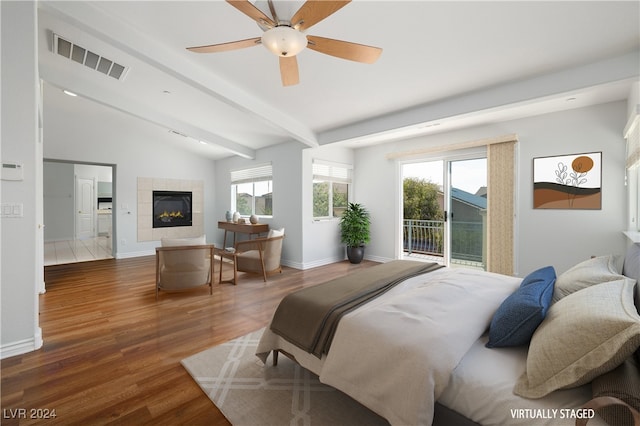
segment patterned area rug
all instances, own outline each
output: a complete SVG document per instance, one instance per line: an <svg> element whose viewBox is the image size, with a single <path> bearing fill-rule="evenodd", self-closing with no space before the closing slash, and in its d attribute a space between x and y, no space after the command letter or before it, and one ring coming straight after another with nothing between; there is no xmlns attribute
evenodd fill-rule
<svg viewBox="0 0 640 426"><path fill-rule="evenodd" d="M317 376L296 364L284 356L280 356L277 367L272 366L271 356L265 365L255 355L255 351L263 330L257 331L199 353L183 360L182 364L213 402L234 426L275 425L389 425L385 420L349 397L333 388L320 383Z"/></svg>

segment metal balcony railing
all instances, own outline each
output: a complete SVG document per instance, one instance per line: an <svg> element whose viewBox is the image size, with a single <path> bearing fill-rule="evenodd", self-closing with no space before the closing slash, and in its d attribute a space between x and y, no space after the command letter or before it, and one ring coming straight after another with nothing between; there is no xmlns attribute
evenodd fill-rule
<svg viewBox="0 0 640 426"><path fill-rule="evenodd" d="M414 220L404 219L403 224L403 250L409 254L415 253L436 256L444 256L444 221L426 220ZM484 248L483 237L483 222L467 222L453 221L451 225L451 261L458 264L483 265L483 252Z"/></svg>
<svg viewBox="0 0 640 426"><path fill-rule="evenodd" d="M410 254L414 252L425 254L442 256L444 253L444 222L432 220L415 220L405 219L403 227L403 244L404 250Z"/></svg>

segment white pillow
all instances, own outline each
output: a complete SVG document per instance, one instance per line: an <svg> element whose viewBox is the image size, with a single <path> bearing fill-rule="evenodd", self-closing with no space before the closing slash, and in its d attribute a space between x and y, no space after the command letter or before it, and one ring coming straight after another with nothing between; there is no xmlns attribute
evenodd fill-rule
<svg viewBox="0 0 640 426"><path fill-rule="evenodd" d="M545 319L533 335L527 356L526 369L515 385L514 393L527 398L541 398L556 390L575 387L588 383L593 379L617 367L633 354L640 346L640 316L636 311L633 300L635 280L623 276L622 279L591 286L569 295L550 307Z"/></svg>
<svg viewBox="0 0 640 426"><path fill-rule="evenodd" d="M274 229L270 229L268 233L267 238L282 236L284 235L284 228L282 228L278 230Z"/></svg>
<svg viewBox="0 0 640 426"><path fill-rule="evenodd" d="M203 235L199 237L185 238L172 238L174 239L166 238L161 238L161 245L164 247L185 246L196 245L206 245L206 237L207 236Z"/></svg>
<svg viewBox="0 0 640 426"><path fill-rule="evenodd" d="M621 271L621 257L612 255L593 258L579 263L557 277L552 302L555 303L572 293L590 286L610 281L618 280L623 278Z"/></svg>

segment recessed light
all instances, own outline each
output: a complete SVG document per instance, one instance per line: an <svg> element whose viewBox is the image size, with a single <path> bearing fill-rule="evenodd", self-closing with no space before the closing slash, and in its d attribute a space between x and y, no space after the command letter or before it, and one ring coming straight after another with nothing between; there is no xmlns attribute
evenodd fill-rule
<svg viewBox="0 0 640 426"><path fill-rule="evenodd" d="M575 97L570 97L566 99L567 102L571 102L577 100L577 98Z"/></svg>
<svg viewBox="0 0 640 426"><path fill-rule="evenodd" d="M186 138L188 136L178 131L174 130L169 130L169 134L170 133Z"/></svg>
<svg viewBox="0 0 640 426"><path fill-rule="evenodd" d="M72 92L67 90L63 90L63 94L64 93L69 96L75 97L78 95Z"/></svg>
<svg viewBox="0 0 640 426"><path fill-rule="evenodd" d="M209 144L205 141L200 140L199 143L203 145L207 145Z"/></svg>

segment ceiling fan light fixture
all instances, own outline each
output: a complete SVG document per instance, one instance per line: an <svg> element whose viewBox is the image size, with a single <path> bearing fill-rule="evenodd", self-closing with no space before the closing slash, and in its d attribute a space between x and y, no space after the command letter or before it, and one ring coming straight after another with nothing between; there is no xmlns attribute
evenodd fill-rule
<svg viewBox="0 0 640 426"><path fill-rule="evenodd" d="M307 45L307 38L303 33L287 25L280 25L272 28L264 32L261 38L261 42L266 48L277 56L286 57L294 56L301 52Z"/></svg>

